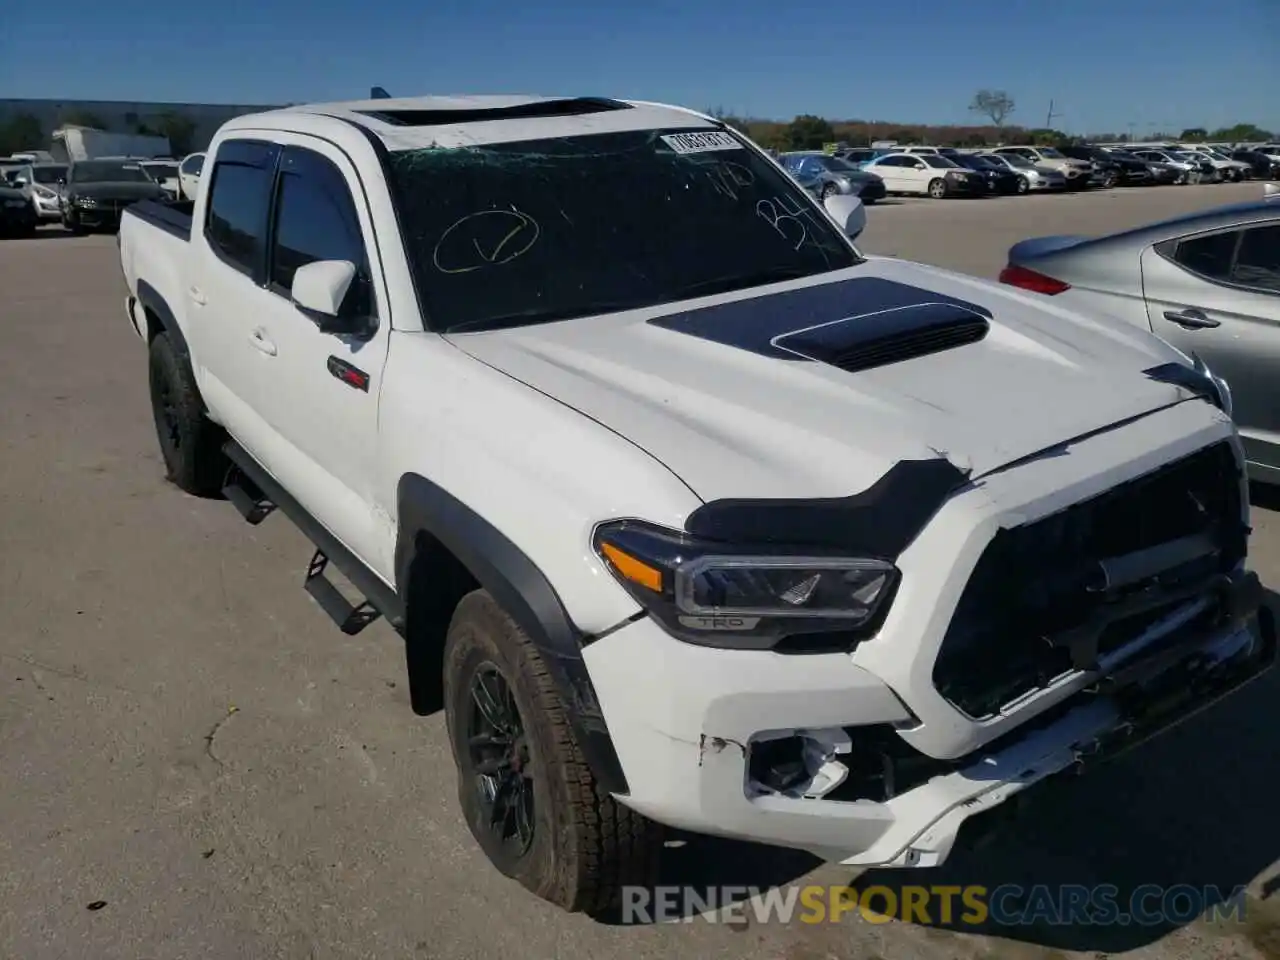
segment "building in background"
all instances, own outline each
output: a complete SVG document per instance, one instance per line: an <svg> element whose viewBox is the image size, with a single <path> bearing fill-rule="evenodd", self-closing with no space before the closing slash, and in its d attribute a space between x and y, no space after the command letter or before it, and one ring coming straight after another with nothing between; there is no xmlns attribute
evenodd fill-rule
<svg viewBox="0 0 1280 960"><path fill-rule="evenodd" d="M62 125L81 125L118 133L162 135L169 138L176 156L206 148L219 126L233 117L275 108L271 105L170 103L42 99L0 99L0 155L20 150L49 149L52 132Z"/></svg>

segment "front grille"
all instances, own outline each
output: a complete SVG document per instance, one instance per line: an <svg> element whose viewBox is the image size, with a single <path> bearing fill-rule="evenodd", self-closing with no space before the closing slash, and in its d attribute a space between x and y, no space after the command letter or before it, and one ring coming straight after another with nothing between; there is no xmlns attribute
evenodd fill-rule
<svg viewBox="0 0 1280 960"><path fill-rule="evenodd" d="M1186 600L1186 587L1234 570L1245 555L1248 531L1243 522L1239 469L1230 443L1221 442L1034 523L999 531L984 551L962 595L934 665L933 682L944 698L973 718L986 717L1016 699L1081 666L1063 642L1091 625L1107 622L1099 634L1095 629L1098 657L1115 651ZM1184 538L1195 538L1213 550L1120 591L1099 588L1100 561L1127 556ZM1133 601L1152 601L1141 610ZM1120 617L1121 609L1135 611Z"/></svg>

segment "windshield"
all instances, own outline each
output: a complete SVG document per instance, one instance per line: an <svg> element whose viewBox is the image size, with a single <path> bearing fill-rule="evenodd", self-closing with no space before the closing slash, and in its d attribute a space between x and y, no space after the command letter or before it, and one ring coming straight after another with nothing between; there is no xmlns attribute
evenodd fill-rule
<svg viewBox="0 0 1280 960"><path fill-rule="evenodd" d="M950 159L943 156L932 154L923 154L919 157L929 166L933 168L957 168L959 165Z"/></svg>
<svg viewBox="0 0 1280 960"><path fill-rule="evenodd" d="M67 166L53 165L46 166L42 165L33 168L34 179L36 183L45 184L56 184L61 180L65 179L67 172Z"/></svg>
<svg viewBox="0 0 1280 960"><path fill-rule="evenodd" d="M424 313L432 330L492 329L648 306L848 267L861 262L847 240L790 178L726 131L684 130L609 133L458 148L433 147L391 154L390 178Z"/></svg>
<svg viewBox="0 0 1280 960"><path fill-rule="evenodd" d="M1047 147L1040 148L1040 154L1044 157L1059 159L1065 158L1063 154L1055 148Z"/></svg>
<svg viewBox="0 0 1280 960"><path fill-rule="evenodd" d="M138 164L121 161L112 161L99 160L77 162L71 166L69 181L77 184L105 182L148 182L148 178Z"/></svg>
<svg viewBox="0 0 1280 960"><path fill-rule="evenodd" d="M999 155L1012 166L1020 168L1033 168L1034 164L1025 158L1018 154L1009 153Z"/></svg>
<svg viewBox="0 0 1280 960"><path fill-rule="evenodd" d="M828 156L820 158L820 161L826 170L835 173L841 173L860 172L857 166L841 158Z"/></svg>

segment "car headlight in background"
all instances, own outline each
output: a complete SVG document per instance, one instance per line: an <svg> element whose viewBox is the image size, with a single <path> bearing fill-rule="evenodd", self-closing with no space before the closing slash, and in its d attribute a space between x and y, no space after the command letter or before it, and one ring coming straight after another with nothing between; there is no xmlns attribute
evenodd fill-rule
<svg viewBox="0 0 1280 960"><path fill-rule="evenodd" d="M35 185L34 192L37 196L47 200L57 199L57 193L49 188L42 185Z"/></svg>
<svg viewBox="0 0 1280 960"><path fill-rule="evenodd" d="M800 549L789 551L778 546L752 547L705 541L643 521L619 520L598 526L592 544L621 586L669 632L686 642L743 649L768 649L787 636L822 633L846 633L850 646L873 630L897 585L899 574L894 565L881 559L828 555Z"/></svg>

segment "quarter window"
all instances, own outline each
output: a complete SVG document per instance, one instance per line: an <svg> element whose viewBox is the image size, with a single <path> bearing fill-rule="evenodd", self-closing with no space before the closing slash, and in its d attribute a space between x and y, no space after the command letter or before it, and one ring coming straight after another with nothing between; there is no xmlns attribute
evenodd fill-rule
<svg viewBox="0 0 1280 960"><path fill-rule="evenodd" d="M1174 258L1176 262L1193 272L1210 279L1225 281L1229 279L1236 245L1239 236L1238 232L1226 232L1185 240L1179 243Z"/></svg>

